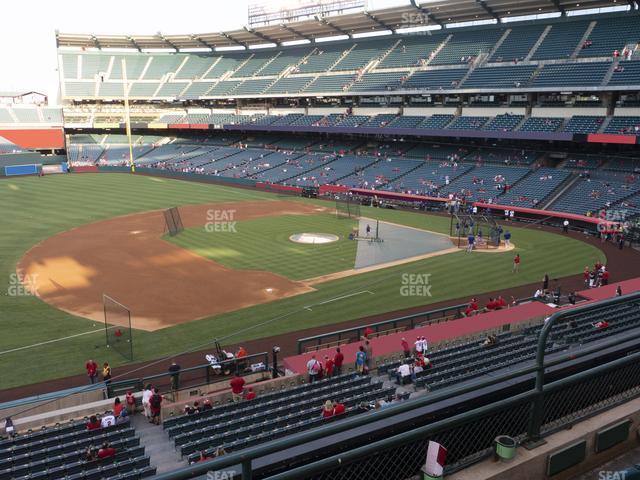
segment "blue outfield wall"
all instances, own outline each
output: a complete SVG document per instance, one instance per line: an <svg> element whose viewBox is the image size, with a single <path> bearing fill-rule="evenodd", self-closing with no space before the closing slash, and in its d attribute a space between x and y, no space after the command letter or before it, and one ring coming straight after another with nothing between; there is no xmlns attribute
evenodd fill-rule
<svg viewBox="0 0 640 480"><path fill-rule="evenodd" d="M10 176L25 175L35 175L39 173L39 166L35 164L29 165L13 165L4 167L4 175L8 177Z"/></svg>

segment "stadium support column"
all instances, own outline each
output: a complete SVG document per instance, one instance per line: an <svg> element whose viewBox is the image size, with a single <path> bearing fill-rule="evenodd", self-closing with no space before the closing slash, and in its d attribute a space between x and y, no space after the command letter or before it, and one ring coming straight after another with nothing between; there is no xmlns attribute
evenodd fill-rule
<svg viewBox="0 0 640 480"><path fill-rule="evenodd" d="M125 118L125 125L127 138L129 149L129 163L132 173L135 173L135 167L133 155L132 138L131 134L130 113L129 109L128 88L128 84L126 72L126 59L122 57L122 72L123 84L124 96Z"/></svg>

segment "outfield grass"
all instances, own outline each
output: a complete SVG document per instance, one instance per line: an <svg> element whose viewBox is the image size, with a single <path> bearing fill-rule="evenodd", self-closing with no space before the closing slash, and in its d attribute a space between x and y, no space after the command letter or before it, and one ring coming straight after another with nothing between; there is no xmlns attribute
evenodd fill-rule
<svg viewBox="0 0 640 480"><path fill-rule="evenodd" d="M122 174L84 174L36 178L0 179L0 214L3 224L0 234L0 319L3 334L0 338L0 389L84 372L84 363L89 357L101 362L107 360L114 366L122 365L123 359L104 348L101 325L61 312L31 296L11 296L16 263L26 250L43 239L79 225L119 215L180 205L263 199L267 200L281 199L273 195L250 190ZM461 252L320 284L314 292L154 332L134 331L135 360L145 360L180 352L219 337L230 343L339 322L367 315L467 296L539 281L545 273L554 278L581 272L585 265L606 259L600 250L577 240L532 229L513 228L513 240L523 259L521 273L511 274L512 253L467 255ZM442 233L448 232L449 220L443 217L368 208L363 208L362 215ZM403 273L431 273L432 297L405 297L400 294ZM270 258L270 269L293 275L302 275L300 268L291 266L290 257L263 248L263 255ZM36 343L92 331L98 332L34 348L8 353L2 352ZM359 294L337 301L319 304L351 293ZM256 262L255 251L252 258L243 261ZM254 249L259 245L251 238Z"/></svg>
<svg viewBox="0 0 640 480"><path fill-rule="evenodd" d="M273 272L294 280L300 280L354 268L357 246L357 242L348 240L348 235L358 222L347 219L337 219L334 215L325 213L312 215L287 215L238 221L232 234L213 235L204 227L187 229L178 236L164 236L166 240L231 268L246 270L264 270ZM339 240L332 243L317 245L295 243L288 239L293 234L305 232L312 233L328 233L337 235Z"/></svg>

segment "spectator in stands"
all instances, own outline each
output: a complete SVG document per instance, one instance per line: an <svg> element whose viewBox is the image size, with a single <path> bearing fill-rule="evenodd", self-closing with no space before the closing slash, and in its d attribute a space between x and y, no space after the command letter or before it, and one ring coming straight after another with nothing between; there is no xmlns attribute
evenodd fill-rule
<svg viewBox="0 0 640 480"><path fill-rule="evenodd" d="M488 335L482 345L486 347L488 347L495 346L498 342L498 340L496 336L494 335Z"/></svg>
<svg viewBox="0 0 640 480"><path fill-rule="evenodd" d="M244 399L248 401L253 400L256 398L256 394L252 387L248 387Z"/></svg>
<svg viewBox="0 0 640 480"><path fill-rule="evenodd" d="M97 430L101 428L101 423L94 414L89 419L88 423L86 424L86 428L88 431Z"/></svg>
<svg viewBox="0 0 640 480"><path fill-rule="evenodd" d="M616 289L616 295L614 296L622 296L623 294L622 289L620 285L618 285Z"/></svg>
<svg viewBox="0 0 640 480"><path fill-rule="evenodd" d="M197 401L195 401L192 408L193 409L193 413L200 413L202 410L199 402Z"/></svg>
<svg viewBox="0 0 640 480"><path fill-rule="evenodd" d="M342 368L344 360L344 356L341 352L341 351L340 347L336 348L336 353L334 356L333 362L334 366L334 375L340 375L342 372Z"/></svg>
<svg viewBox="0 0 640 480"><path fill-rule="evenodd" d="M123 403L122 405L120 398L116 397L114 401L113 409L113 413L116 418L122 417L123 415L122 414L125 409L125 407Z"/></svg>
<svg viewBox="0 0 640 480"><path fill-rule="evenodd" d="M372 347L369 341L367 340L366 339L364 347L365 357L365 373L368 373L372 368L373 354Z"/></svg>
<svg viewBox="0 0 640 480"><path fill-rule="evenodd" d="M163 399L159 392L157 388L154 388L153 393L149 401L150 407L151 418L150 423L155 423L153 424L160 425L160 420L161 406Z"/></svg>
<svg viewBox="0 0 640 480"><path fill-rule="evenodd" d="M374 333L374 330L369 326L367 326L364 331L363 333L363 337L367 339Z"/></svg>
<svg viewBox="0 0 640 480"><path fill-rule="evenodd" d="M239 346L238 350L236 354L236 358L243 358L247 356L248 354L246 350L243 346Z"/></svg>
<svg viewBox="0 0 640 480"><path fill-rule="evenodd" d="M568 301L571 305L575 305L576 303L576 292L571 292L568 297Z"/></svg>
<svg viewBox="0 0 640 480"><path fill-rule="evenodd" d="M322 367L319 361L317 360L315 355L312 355L311 359L307 363L306 368L307 366L307 372L309 376L309 382L312 383L317 380Z"/></svg>
<svg viewBox="0 0 640 480"><path fill-rule="evenodd" d="M361 345L356 355L355 365L357 373L361 374L365 374L366 354L364 348L365 347Z"/></svg>
<svg viewBox="0 0 640 480"><path fill-rule="evenodd" d="M175 360L173 360L168 370L171 376L171 388L175 391L179 389L179 374L181 367L177 364Z"/></svg>
<svg viewBox="0 0 640 480"><path fill-rule="evenodd" d="M101 417L101 428L108 428L115 425L117 421L115 416L111 414L107 414Z"/></svg>
<svg viewBox="0 0 640 480"><path fill-rule="evenodd" d="M331 377L333 376L334 368L334 363L332 359L327 355L325 355L324 360L324 373L327 377Z"/></svg>
<svg viewBox="0 0 640 480"><path fill-rule="evenodd" d="M604 330L608 328L609 327L609 323L607 320L603 320L593 324L594 328L598 330Z"/></svg>
<svg viewBox="0 0 640 480"><path fill-rule="evenodd" d="M136 401L135 396L134 396L132 391L128 390L125 397L126 403L126 407L128 411L129 414L131 415L135 414L136 410Z"/></svg>
<svg viewBox="0 0 640 480"><path fill-rule="evenodd" d="M115 457L116 453L117 453L115 448L111 447L109 443L105 442L100 449L97 454L97 458L100 459L104 459L112 457Z"/></svg>
<svg viewBox="0 0 640 480"><path fill-rule="evenodd" d="M321 414L322 418L329 418L333 416L334 415L334 411L333 402L330 400L326 400L323 406L322 412Z"/></svg>
<svg viewBox="0 0 640 480"><path fill-rule="evenodd" d="M410 358L411 354L410 346L409 345L405 338L403 337L401 340L401 345L404 355L405 358Z"/></svg>
<svg viewBox="0 0 640 480"><path fill-rule="evenodd" d="M92 361L91 359L86 362L85 367L91 384L94 384L96 380L97 376L97 371L98 367L97 363L93 360Z"/></svg>
<svg viewBox="0 0 640 480"><path fill-rule="evenodd" d="M589 267L587 266L585 266L585 268L583 272L583 276L584 286L588 288L589 286L590 274Z"/></svg>
<svg viewBox="0 0 640 480"><path fill-rule="evenodd" d="M343 404L339 402L335 401L333 401L333 414L334 416L338 416L346 413L346 406Z"/></svg>
<svg viewBox="0 0 640 480"><path fill-rule="evenodd" d="M191 415L195 412L191 405L187 404L184 406L183 413L187 415Z"/></svg>
<svg viewBox="0 0 640 480"><path fill-rule="evenodd" d="M98 456L97 457L98 452L94 447L90 445L86 449L83 456L85 461L88 462L93 462L97 460Z"/></svg>
<svg viewBox="0 0 640 480"><path fill-rule="evenodd" d="M111 368L108 362L104 362L102 372L103 376L103 380L107 386L109 384L111 380L112 374Z"/></svg>
<svg viewBox="0 0 640 480"><path fill-rule="evenodd" d="M211 408L213 408L209 399L205 399L203 403L202 411L208 411L213 409Z"/></svg>
<svg viewBox="0 0 640 480"><path fill-rule="evenodd" d="M521 260L521 258L519 254L516 254L515 258L514 256L512 272L514 273L518 273L519 271Z"/></svg>
<svg viewBox="0 0 640 480"><path fill-rule="evenodd" d="M153 391L151 386L152 385L148 384L143 391L142 400L142 404L144 412L146 418L151 419L150 400L153 394Z"/></svg>
<svg viewBox="0 0 640 480"><path fill-rule="evenodd" d="M569 222L566 218L563 222L563 232L568 234Z"/></svg>
<svg viewBox="0 0 640 480"><path fill-rule="evenodd" d="M235 374L234 378L230 382L232 393L232 400L235 402L239 402L243 397L245 381L239 374Z"/></svg>
<svg viewBox="0 0 640 480"><path fill-rule="evenodd" d="M203 449L199 452L199 456L197 460L193 461L190 462L192 463L198 463L206 461L211 460L211 456L210 458Z"/></svg>
<svg viewBox="0 0 640 480"><path fill-rule="evenodd" d="M408 362L404 362L397 368L396 374L397 384L404 385L411 382L412 376L412 370L410 365Z"/></svg>

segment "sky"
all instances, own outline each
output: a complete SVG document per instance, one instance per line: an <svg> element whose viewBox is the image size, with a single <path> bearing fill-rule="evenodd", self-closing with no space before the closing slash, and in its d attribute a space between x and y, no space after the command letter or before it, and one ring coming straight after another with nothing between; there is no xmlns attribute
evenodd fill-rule
<svg viewBox="0 0 640 480"><path fill-rule="evenodd" d="M55 30L66 33L121 34L180 34L214 32L237 29L247 24L247 6L257 0L182 0L178 2L165 0L111 0L104 2L85 0L22 0L2 2L3 23L0 29L0 58L2 62L2 72L0 76L0 92L15 91L38 91L48 95L50 104L56 104L58 89L57 59L55 41ZM406 4L409 0L367 0L367 9L384 8L399 4ZM292 4L292 0L268 0L269 5L280 3Z"/></svg>

